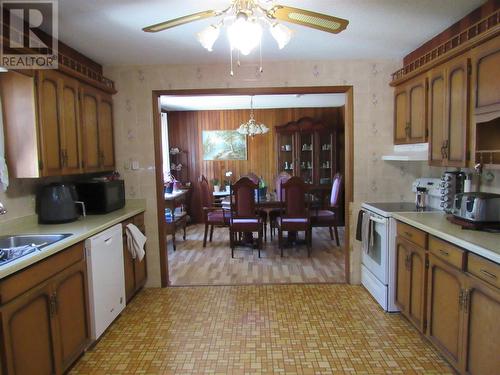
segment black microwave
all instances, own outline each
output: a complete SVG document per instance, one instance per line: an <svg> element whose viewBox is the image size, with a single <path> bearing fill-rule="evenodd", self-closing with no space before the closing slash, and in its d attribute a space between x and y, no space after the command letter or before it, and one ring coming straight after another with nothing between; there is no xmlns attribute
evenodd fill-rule
<svg viewBox="0 0 500 375"><path fill-rule="evenodd" d="M108 181L94 180L84 181L75 184L79 200L84 202L87 213L94 214L105 214L124 207L125 205L125 189L123 180L112 180Z"/></svg>

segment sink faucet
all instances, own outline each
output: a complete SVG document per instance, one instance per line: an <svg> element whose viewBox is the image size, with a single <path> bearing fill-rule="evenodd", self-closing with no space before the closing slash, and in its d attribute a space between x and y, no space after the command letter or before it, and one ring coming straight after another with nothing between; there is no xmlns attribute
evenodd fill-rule
<svg viewBox="0 0 500 375"><path fill-rule="evenodd" d="M2 203L0 201L0 215L3 215L7 213L7 211L4 207Z"/></svg>

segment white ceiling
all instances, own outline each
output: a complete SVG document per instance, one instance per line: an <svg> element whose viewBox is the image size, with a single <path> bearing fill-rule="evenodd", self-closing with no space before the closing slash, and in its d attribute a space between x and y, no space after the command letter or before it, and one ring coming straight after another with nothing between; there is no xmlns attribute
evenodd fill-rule
<svg viewBox="0 0 500 375"><path fill-rule="evenodd" d="M247 95L227 95L223 96L217 95L209 96L161 96L161 104L163 109L169 111L215 110L232 109L250 109L251 96ZM255 95L253 98L253 108L258 109L283 108L307 108L330 107L337 107L345 105L345 94L299 94L297 95Z"/></svg>
<svg viewBox="0 0 500 375"><path fill-rule="evenodd" d="M208 9L221 9L227 7L231 0L213 0L209 1L189 0L59 0L59 37L64 42L104 65L195 63L228 62L229 50L227 39L223 33L215 44L213 52L208 52L200 46L196 39L196 33L212 22L208 20L195 22L153 34L143 32L141 28L159 22ZM287 25L295 32L292 41L282 50L278 49L275 42L266 30L263 39L263 60L327 60L343 58L401 58L414 49L482 4L485 0L310 0L278 0L283 4L342 17L350 21L347 30L335 35L295 25ZM256 55L247 57L255 60Z"/></svg>

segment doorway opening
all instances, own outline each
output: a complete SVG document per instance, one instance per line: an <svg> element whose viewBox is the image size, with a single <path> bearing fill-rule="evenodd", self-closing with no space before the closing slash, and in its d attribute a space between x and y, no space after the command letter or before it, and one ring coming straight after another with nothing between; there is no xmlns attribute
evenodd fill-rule
<svg viewBox="0 0 500 375"><path fill-rule="evenodd" d="M352 86L333 87L260 88L242 89L172 90L153 92L156 176L162 286L175 285L215 285L337 282L349 282L349 204L352 200L352 94ZM280 171L299 176L310 186L318 203L309 211L318 213L323 203L328 204L335 174L339 173L343 180L341 203L337 213L338 235L328 226L313 226L311 257L309 259L305 245L296 244L284 250L284 257L280 256L275 228L272 241L270 220L266 227L266 240L263 244L262 257L258 258L257 251L248 247L237 248L233 259L229 245L229 231L227 227L208 226L206 247L202 246L205 235L203 190L199 180L202 176L209 180L211 203L225 205L227 187L241 176L254 175L263 189L264 200L274 198L277 190L275 180ZM248 120L250 113L248 102L252 98L255 119L270 128L267 134L248 138L234 161L223 148L217 150L217 141L208 137L234 137L226 132L232 132ZM190 223L183 240L183 231L186 221ZM185 193L183 197L177 198L180 192ZM176 190L182 186L188 190Z"/></svg>

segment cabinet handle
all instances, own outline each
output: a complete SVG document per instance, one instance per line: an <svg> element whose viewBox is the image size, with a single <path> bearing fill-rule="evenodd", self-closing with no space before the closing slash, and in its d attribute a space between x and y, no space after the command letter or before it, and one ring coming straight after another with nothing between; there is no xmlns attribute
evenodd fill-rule
<svg viewBox="0 0 500 375"><path fill-rule="evenodd" d="M410 232L405 231L404 233L407 237L412 238L413 236L414 235Z"/></svg>
<svg viewBox="0 0 500 375"><path fill-rule="evenodd" d="M50 316L54 316L56 314L57 310L57 298L56 293L52 293L49 298L49 302Z"/></svg>
<svg viewBox="0 0 500 375"><path fill-rule="evenodd" d="M480 273L481 273L486 276L490 278L495 280L497 279L497 275L493 274L488 271L484 269L480 269Z"/></svg>
<svg viewBox="0 0 500 375"><path fill-rule="evenodd" d="M470 290L471 289L465 289L464 293L463 302L463 306L465 314L467 314L469 309Z"/></svg>
<svg viewBox="0 0 500 375"><path fill-rule="evenodd" d="M447 159L448 159L449 144L449 140L445 140L443 145L444 149L444 158Z"/></svg>
<svg viewBox="0 0 500 375"><path fill-rule="evenodd" d="M446 250L439 249L439 251L442 255L447 256L449 256L449 252L445 251Z"/></svg>
<svg viewBox="0 0 500 375"><path fill-rule="evenodd" d="M462 289L460 289L459 296L459 310L462 310L463 309L464 299L464 290Z"/></svg>

